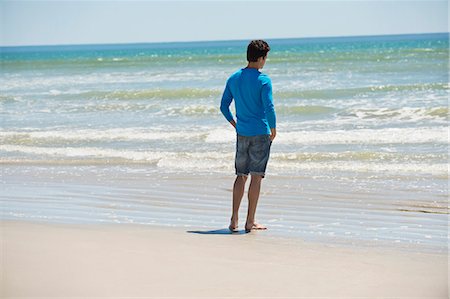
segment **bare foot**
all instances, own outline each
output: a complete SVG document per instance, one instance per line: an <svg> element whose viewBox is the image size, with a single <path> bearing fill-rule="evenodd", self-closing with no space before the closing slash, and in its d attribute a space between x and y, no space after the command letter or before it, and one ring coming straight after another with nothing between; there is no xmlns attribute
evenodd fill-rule
<svg viewBox="0 0 450 299"><path fill-rule="evenodd" d="M264 225L256 223L252 223L254 224L250 227L250 226L246 224L245 228L246 232L250 232L252 230L265 230L268 228L264 226Z"/></svg>
<svg viewBox="0 0 450 299"><path fill-rule="evenodd" d="M232 232L238 232L238 220L236 219L231 218L231 221L229 226L229 230Z"/></svg>

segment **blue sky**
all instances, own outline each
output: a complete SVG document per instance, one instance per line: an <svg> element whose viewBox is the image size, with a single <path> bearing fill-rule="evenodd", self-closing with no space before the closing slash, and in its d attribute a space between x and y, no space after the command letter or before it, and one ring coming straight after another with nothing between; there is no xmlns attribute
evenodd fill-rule
<svg viewBox="0 0 450 299"><path fill-rule="evenodd" d="M371 35L440 32L448 32L448 1L391 1L387 0L373 1L243 1L87 1L16 1L0 0L0 45L36 45L152 42L270 38Z"/></svg>

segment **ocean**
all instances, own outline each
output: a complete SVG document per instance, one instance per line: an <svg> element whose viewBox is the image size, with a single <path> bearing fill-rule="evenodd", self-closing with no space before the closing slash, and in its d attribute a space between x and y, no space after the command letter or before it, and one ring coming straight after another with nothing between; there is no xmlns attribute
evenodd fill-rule
<svg viewBox="0 0 450 299"><path fill-rule="evenodd" d="M1 219L85 223L132 223L208 229L227 227L231 202L230 190L234 174L235 133L219 111L221 95L228 76L246 65L246 41L53 46L1 47L0 98L0 162L2 170ZM416 246L446 251L448 230L448 155L449 33L434 34L288 39L268 40L271 50L263 71L272 78L278 133L273 145L258 212L271 228L272 234L326 241L389 243L393 246Z"/></svg>

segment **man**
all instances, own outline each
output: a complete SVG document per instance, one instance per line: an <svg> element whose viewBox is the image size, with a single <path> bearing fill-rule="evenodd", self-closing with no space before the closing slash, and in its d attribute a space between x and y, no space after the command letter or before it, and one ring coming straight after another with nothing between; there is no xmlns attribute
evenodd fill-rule
<svg viewBox="0 0 450 299"><path fill-rule="evenodd" d="M224 116L236 130L237 134L235 165L237 176L234 183L233 192L232 217L229 227L230 231L238 232L238 211L244 192L245 185L248 175L252 175L248 193L248 210L245 228L245 232L267 229L255 221L255 214L260 192L261 181L264 176L270 152L270 146L276 135L276 118L272 95L272 86L270 78L259 71L265 64L270 47L264 40L254 40L249 43L247 50L247 57L248 65L234 73L228 80L222 97L220 109ZM235 121L229 107L233 99L235 100L236 116L237 120Z"/></svg>

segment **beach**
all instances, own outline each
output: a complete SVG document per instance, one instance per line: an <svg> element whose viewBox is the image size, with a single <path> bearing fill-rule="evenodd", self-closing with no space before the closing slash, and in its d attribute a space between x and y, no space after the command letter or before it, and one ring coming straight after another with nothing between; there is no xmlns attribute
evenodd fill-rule
<svg viewBox="0 0 450 299"><path fill-rule="evenodd" d="M265 231L243 234L247 205L246 194L242 202L239 222L240 234L229 233L236 133L219 112L220 100L227 77L245 65L245 41L53 46L1 47L2 67L0 71L0 162L1 172L0 215L2 239L2 295L6 298L91 298L96 297L209 298L448 298L448 148L448 94L448 33L268 40L272 48L263 71L272 78L277 129L255 219L269 228Z"/></svg>
<svg viewBox="0 0 450 299"><path fill-rule="evenodd" d="M231 186L226 177L176 175L161 177L145 173L145 169L136 168L121 172L114 168L51 167L44 165L16 167L16 173L9 173L5 191L15 195L14 200L4 201L1 209L22 211L7 215L1 224L2 254L2 284L3 298L135 298L441 298L448 298L448 251L436 240L447 228L418 227L419 223L429 224L428 213L413 212L409 218L394 205L385 208L391 216L387 217L374 198L371 203L358 204L361 196L350 191L346 196L327 197L327 193L334 193L330 181L328 187L307 178L294 178L303 187L301 192L287 188L293 183L285 178L268 178L262 190L257 219L268 227L267 231L245 233L243 228L247 203L244 197L240 212L240 232L234 235L227 229L231 206ZM418 233L433 234L428 242L411 242ZM290 203L288 194L295 195L295 203ZM307 200L312 195L315 201Z"/></svg>
<svg viewBox="0 0 450 299"><path fill-rule="evenodd" d="M448 298L448 261L447 256L421 253L406 253L401 251L346 248L304 242L290 239L265 237L264 232L232 235L224 232L206 233L196 233L186 229L147 227L132 225L64 225L3 221L2 226L2 298L93 298L97 297L120 298L146 297L151 298L369 298Z"/></svg>

